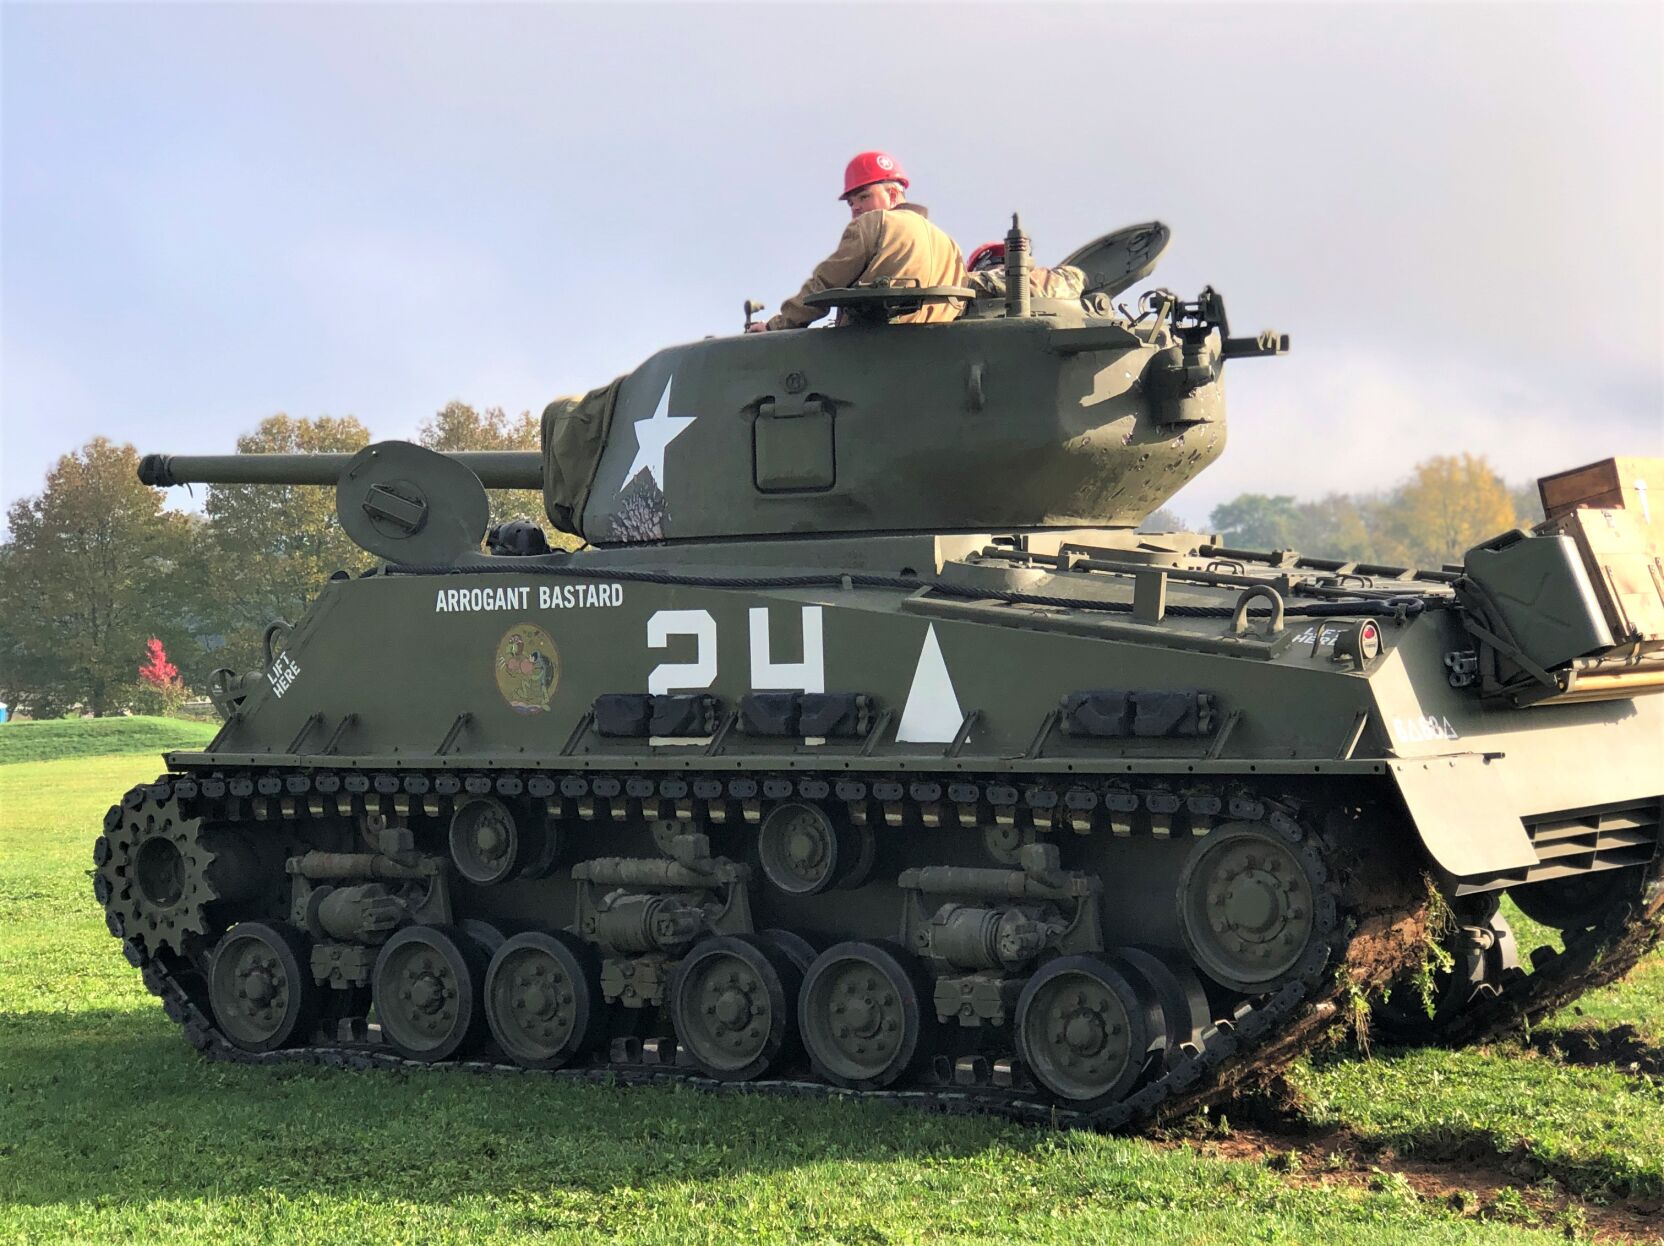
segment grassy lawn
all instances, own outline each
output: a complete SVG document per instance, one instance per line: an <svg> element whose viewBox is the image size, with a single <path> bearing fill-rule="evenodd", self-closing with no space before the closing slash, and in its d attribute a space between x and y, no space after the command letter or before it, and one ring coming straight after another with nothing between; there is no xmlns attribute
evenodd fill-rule
<svg viewBox="0 0 1664 1246"><path fill-rule="evenodd" d="M1302 1066L1295 1078L1312 1130L1341 1128L1383 1146L1372 1171L1323 1173L1272 1154L1221 1155L1217 1125L1182 1142L1054 1134L986 1121L939 1118L868 1105L718 1098L688 1092L564 1086L539 1078L250 1069L204 1063L182 1042L107 935L87 881L91 841L111 800L161 769L155 756L94 756L0 766L0 1241L578 1241L707 1242L745 1238L850 1243L1039 1241L1394 1243L1561 1241L1602 1224L1603 1200L1641 1210L1664 1194L1664 1093L1654 1081L1512 1049L1329 1056ZM1445 1197L1395 1171L1393 1156L1448 1154L1519 1164L1521 1193L1476 1187L1471 1198ZM1657 956L1633 979L1582 1005L1588 1018L1658 1021L1664 1013Z"/></svg>
<svg viewBox="0 0 1664 1246"><path fill-rule="evenodd" d="M1346 1124L1355 1133L1374 1138L1403 1152L1443 1156L1463 1154L1478 1145L1501 1155L1519 1154L1534 1161L1523 1169L1550 1175L1581 1195L1598 1196L1634 1192L1654 1198L1664 1193L1664 1086L1608 1068L1574 1068L1533 1052L1487 1049L1455 1051L1425 1049L1377 1054L1367 1061L1330 1053L1298 1068L1294 1081L1308 1096L1307 1113L1316 1124Z"/></svg>
<svg viewBox="0 0 1664 1246"><path fill-rule="evenodd" d="M1563 1034L1571 1031L1631 1024L1644 1040L1656 1046L1664 1046L1664 956L1655 953L1632 972L1624 982L1589 994L1541 1028L1550 1035Z"/></svg>
<svg viewBox="0 0 1664 1246"><path fill-rule="evenodd" d="M219 723L160 717L135 716L94 719L56 719L6 722L0 725L0 764L74 757L116 754L158 754L169 750L199 747L210 741L218 729ZM159 758L152 763L160 770Z"/></svg>

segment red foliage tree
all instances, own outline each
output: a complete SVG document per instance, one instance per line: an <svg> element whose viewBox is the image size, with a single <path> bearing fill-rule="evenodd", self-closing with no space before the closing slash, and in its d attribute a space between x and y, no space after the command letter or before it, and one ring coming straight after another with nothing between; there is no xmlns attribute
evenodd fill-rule
<svg viewBox="0 0 1664 1246"><path fill-rule="evenodd" d="M178 668L168 659L162 640L152 637L146 643L147 660L139 667L138 675L143 682L160 691L171 692L180 685Z"/></svg>

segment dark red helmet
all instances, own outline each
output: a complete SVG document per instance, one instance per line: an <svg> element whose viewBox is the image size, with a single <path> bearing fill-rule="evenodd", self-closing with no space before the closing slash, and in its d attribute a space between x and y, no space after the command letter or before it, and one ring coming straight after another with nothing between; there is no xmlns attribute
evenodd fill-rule
<svg viewBox="0 0 1664 1246"><path fill-rule="evenodd" d="M892 156L882 151L867 151L857 155L847 164L843 191L839 197L846 198L853 192L874 183L894 181L906 189L910 184L898 161Z"/></svg>
<svg viewBox="0 0 1664 1246"><path fill-rule="evenodd" d="M966 263L966 269L970 272L986 271L1002 267L1005 261L1006 247L1004 241L991 241L980 245L972 251Z"/></svg>

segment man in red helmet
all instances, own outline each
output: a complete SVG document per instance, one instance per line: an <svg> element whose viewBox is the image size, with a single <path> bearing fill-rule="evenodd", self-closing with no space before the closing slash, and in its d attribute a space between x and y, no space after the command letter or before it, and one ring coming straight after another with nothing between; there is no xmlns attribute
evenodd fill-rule
<svg viewBox="0 0 1664 1246"><path fill-rule="evenodd" d="M950 237L929 221L925 208L905 201L909 180L897 161L885 152L871 151L858 154L847 164L842 199L849 205L852 218L834 252L818 265L796 296L785 301L776 315L747 329L751 332L805 327L823 315L825 311L807 306L803 299L823 290L873 282L880 278L911 279L921 286L964 286L966 274L960 250ZM895 317L898 323L942 322L955 319L963 308L958 301L924 303L920 310Z"/></svg>

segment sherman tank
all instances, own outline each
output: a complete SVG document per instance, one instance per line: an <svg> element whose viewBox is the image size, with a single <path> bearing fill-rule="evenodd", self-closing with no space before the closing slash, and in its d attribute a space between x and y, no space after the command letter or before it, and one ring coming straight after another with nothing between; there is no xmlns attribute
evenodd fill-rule
<svg viewBox="0 0 1664 1246"><path fill-rule="evenodd" d="M1481 543L1457 566L1419 569L1224 547L1205 534L1141 534L1137 526L1224 450L1226 363L1282 354L1286 336L1233 336L1218 292L1115 299L1150 273L1169 235L1158 223L1112 233L1069 257L1088 277L1085 299L1056 303L1030 295L1028 240L1013 223L1002 295L892 284L823 291L837 327L713 338L660 351L619 380L544 413L542 452L444 455L389 441L348 456L147 456L144 481L333 485L340 522L376 565L323 583L305 617L269 626L261 669L215 674L222 730L114 805L95 844L93 888L126 955L194 1046L222 1059L374 1066L492 1065L572 1078L865 1097L1056 1124L1136 1128L1219 1100L1281 1068L1374 995L1397 1032L1460 1042L1504 1029L1624 972L1660 934L1664 601L1658 518L1635 483L1659 465L1621 460L1558 479L1547 522ZM490 488L542 489L548 523L586 544L551 550L542 522L487 527ZM1521 966L1498 907L1503 894L1565 934L1565 949ZM949 323L895 323L895 317L939 298L964 304Z"/></svg>

